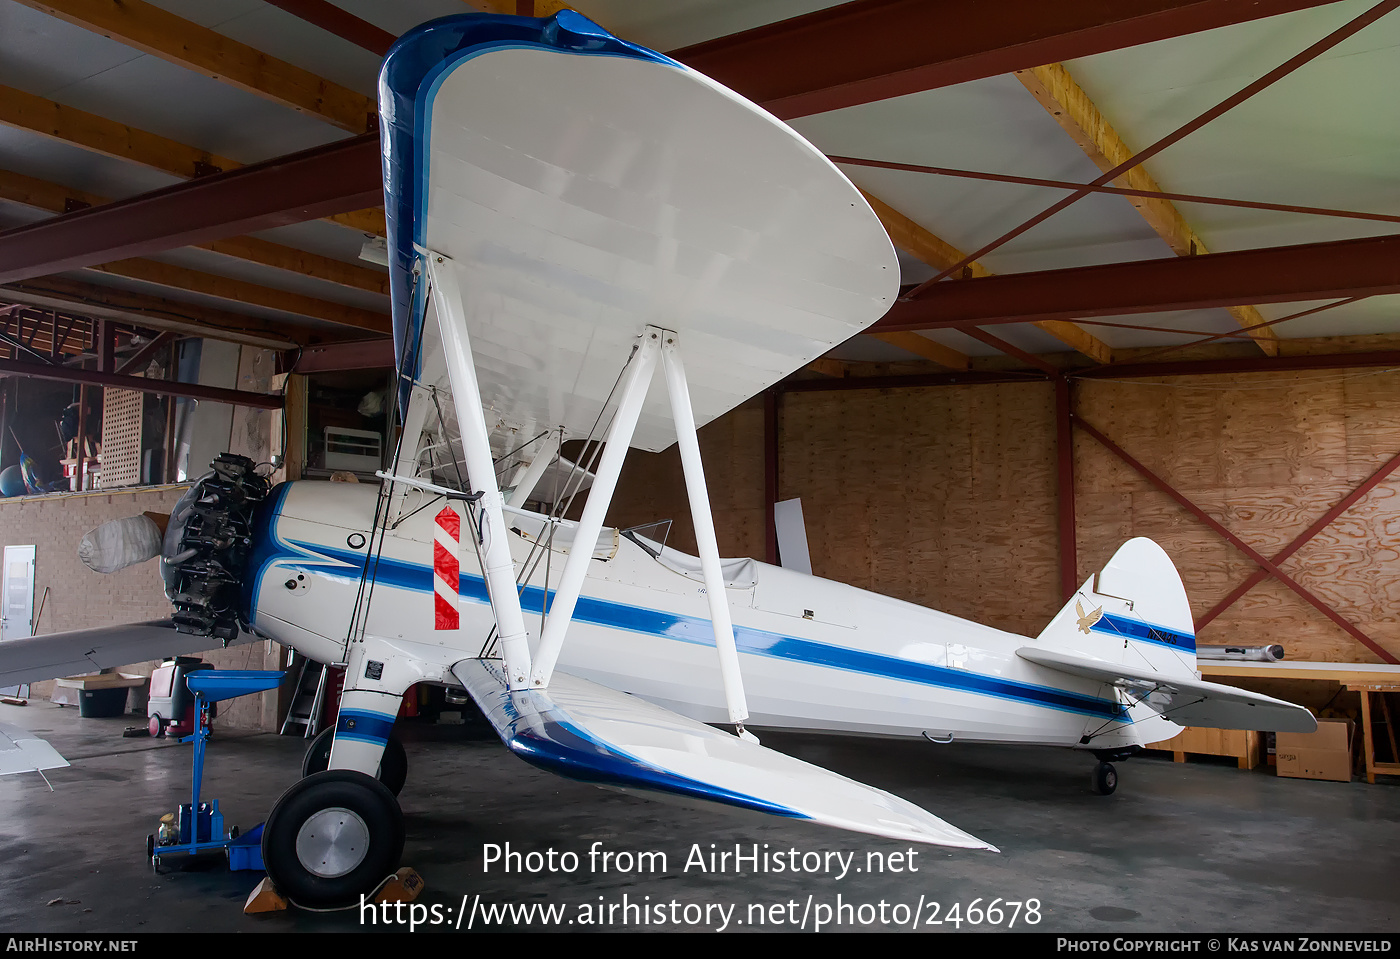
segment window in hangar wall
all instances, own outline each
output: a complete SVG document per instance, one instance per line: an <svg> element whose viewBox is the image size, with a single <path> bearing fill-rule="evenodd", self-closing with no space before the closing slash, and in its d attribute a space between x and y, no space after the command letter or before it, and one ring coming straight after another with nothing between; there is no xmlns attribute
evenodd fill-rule
<svg viewBox="0 0 1400 959"><path fill-rule="evenodd" d="M204 473L213 457L229 448L233 408L226 404L171 397L143 391L67 383L15 373L0 381L0 497L150 486L186 480ZM114 369L125 375L233 388L237 383L241 349L238 345L195 337L176 338L150 349L157 332L121 327L112 332ZM88 369L97 368L96 330L77 329L55 356L17 357ZM145 348L146 354L131 368L128 362Z"/></svg>
<svg viewBox="0 0 1400 959"><path fill-rule="evenodd" d="M171 398L143 392L77 385L16 375L8 377L0 390L0 495L10 496L161 484L170 480L166 471L173 406Z"/></svg>
<svg viewBox="0 0 1400 959"><path fill-rule="evenodd" d="M392 412L394 373L390 368L309 374L307 380L306 477L324 479L337 472L349 472L364 480L375 481L374 472L383 468L392 455L390 443L393 432L388 428Z"/></svg>

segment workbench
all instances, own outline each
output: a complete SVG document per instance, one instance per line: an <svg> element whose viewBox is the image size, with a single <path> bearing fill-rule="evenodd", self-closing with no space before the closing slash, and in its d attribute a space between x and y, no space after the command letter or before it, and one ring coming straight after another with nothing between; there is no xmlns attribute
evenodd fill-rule
<svg viewBox="0 0 1400 959"><path fill-rule="evenodd" d="M1375 774L1400 775L1400 760L1382 764L1375 761L1375 745L1372 723L1371 694L1380 693L1380 708L1385 720L1392 758L1400 756L1396 749L1396 736L1389 709L1383 694L1387 692L1400 692L1400 665L1391 665L1320 662L1281 662L1269 663L1219 660L1199 660L1197 666L1203 678L1212 681L1235 679L1259 679L1316 680L1339 683L1344 689L1361 693L1363 747L1368 783L1375 783Z"/></svg>

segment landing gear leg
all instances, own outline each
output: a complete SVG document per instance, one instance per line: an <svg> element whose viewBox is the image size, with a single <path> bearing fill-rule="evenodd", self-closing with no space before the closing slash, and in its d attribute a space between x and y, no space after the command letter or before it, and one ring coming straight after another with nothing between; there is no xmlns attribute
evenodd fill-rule
<svg viewBox="0 0 1400 959"><path fill-rule="evenodd" d="M267 874L279 891L294 903L313 908L334 908L355 905L361 895L369 895L399 866L405 835L402 812L395 796L406 772L406 759L391 735L403 694L421 673L416 663L372 635L353 644L347 656L347 685L342 694L336 724L311 745L302 770L306 775L279 798L264 826L262 849Z"/></svg>
<svg viewBox="0 0 1400 959"><path fill-rule="evenodd" d="M1100 795L1112 795L1116 789L1118 777L1114 766L1111 762L1101 761L1094 768L1092 778L1092 784L1094 792Z"/></svg>
<svg viewBox="0 0 1400 959"><path fill-rule="evenodd" d="M381 782L361 772L338 769L314 773L293 785L275 804L264 828L261 851L269 877L280 892L299 905L316 908L333 908L354 905L362 894L370 894L398 863L404 844L403 817L395 797Z"/></svg>
<svg viewBox="0 0 1400 959"><path fill-rule="evenodd" d="M378 769L377 777L395 797L400 793L407 777L407 757L403 746L396 736L391 735L387 741ZM326 770L329 766L330 754L334 736L335 728L326 728L313 739L305 755L302 770L303 777Z"/></svg>

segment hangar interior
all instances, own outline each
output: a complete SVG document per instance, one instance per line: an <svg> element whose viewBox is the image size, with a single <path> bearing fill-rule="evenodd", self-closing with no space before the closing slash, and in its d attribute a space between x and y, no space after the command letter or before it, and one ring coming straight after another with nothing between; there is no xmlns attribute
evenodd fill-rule
<svg viewBox="0 0 1400 959"><path fill-rule="evenodd" d="M720 554L779 562L773 505L801 499L814 574L1033 638L1126 539L1151 537L1180 569L1202 645L1285 646L1288 663L1400 665L1400 235L1400 15L1389 0L1136 0L1130 3L757 0L581 0L572 7L623 39L663 52L767 108L827 155L867 198L899 254L902 298L878 323L700 430ZM395 444L393 357L376 99L377 67L397 35L428 19L475 11L547 18L565 7L554 0L0 0L0 542L34 548L26 586L6 589L6 638L164 618L171 612L153 562L96 575L75 552L88 529L141 512L168 513L213 456L227 450L276 465L274 480L374 474ZM1248 773L1226 761L1128 763L1123 796L1091 797L1076 757L1029 748L776 738L796 754L907 796L995 839L1005 854L991 867L939 851L921 879L946 899L1029 893L1048 903L1046 930L1153 931L1207 928L1394 931L1399 808L1393 775L1368 773L1358 736L1351 784L1277 778L1261 753ZM151 878L139 841L188 782L187 754L119 737L126 720L83 720L49 705L53 684L34 683L28 707L0 706L0 718L47 736L75 765L50 773L55 793L30 776L2 779L0 921L15 929L265 929L350 929L355 921L303 915L246 921L236 907L251 883L210 871ZM604 794L522 769L471 721L444 729L424 722L411 737L408 861L448 894L543 895L529 877L487 877L451 866L486 841L584 849L594 836L683 854L691 841L734 841L724 818ZM253 822L296 773L304 743L277 733L295 694L293 686L223 704L209 787ZM1207 675L1373 727L1367 756L1394 765L1399 682L1248 670ZM670 545L697 550L678 454L631 452L607 524L624 528L671 518ZM200 654L218 669L285 669L282 647L260 642ZM818 846L790 825L745 826L744 842ZM801 884L766 878L749 898L805 896ZM147 889L145 906L121 901L98 872ZM611 876L567 895L621 894L636 877ZM701 903L724 886L683 876L681 896ZM909 889L888 875L864 890L876 898Z"/></svg>

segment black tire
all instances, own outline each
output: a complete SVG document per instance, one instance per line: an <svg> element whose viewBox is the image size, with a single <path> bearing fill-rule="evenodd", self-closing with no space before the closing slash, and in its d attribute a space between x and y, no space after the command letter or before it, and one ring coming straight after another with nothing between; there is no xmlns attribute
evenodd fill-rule
<svg viewBox="0 0 1400 959"><path fill-rule="evenodd" d="M152 834L148 834L146 844L147 857L154 869L156 859L155 854L155 836Z"/></svg>
<svg viewBox="0 0 1400 959"><path fill-rule="evenodd" d="M1095 793L1106 796L1114 793L1117 786L1117 773L1113 764L1106 762L1100 762L1093 768L1092 785Z"/></svg>
<svg viewBox="0 0 1400 959"><path fill-rule="evenodd" d="M396 737L391 735L384 750L377 777L395 796L399 795L406 780L408 763L403 745ZM305 753L302 770L303 777L327 770L335 728L329 728L316 735Z"/></svg>
<svg viewBox="0 0 1400 959"><path fill-rule="evenodd" d="M402 814L395 798L383 784L365 774L347 770L317 772L297 782L278 799L264 826L261 849L267 874L280 893L302 907L333 908L357 904L360 896L371 892L398 866L405 838Z"/></svg>

